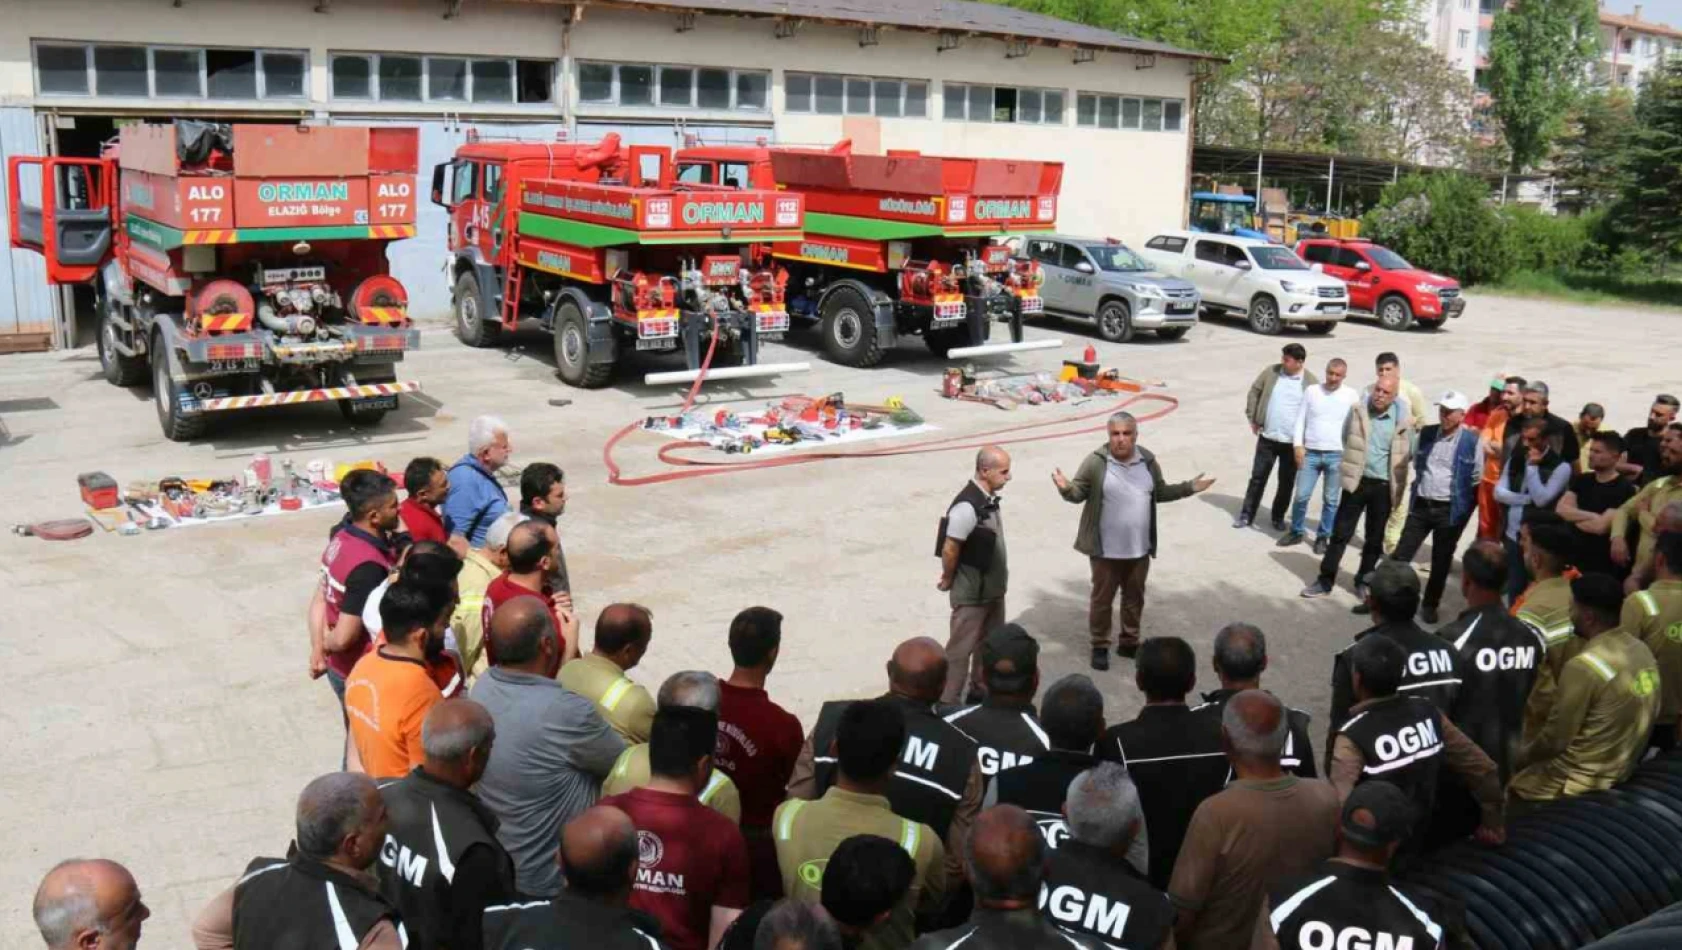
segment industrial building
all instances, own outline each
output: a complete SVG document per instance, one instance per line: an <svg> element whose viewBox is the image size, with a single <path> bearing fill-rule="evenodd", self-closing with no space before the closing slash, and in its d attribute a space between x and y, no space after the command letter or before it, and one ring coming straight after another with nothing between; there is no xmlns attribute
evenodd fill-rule
<svg viewBox="0 0 1682 950"><path fill-rule="evenodd" d="M1185 222L1196 78L1214 57L992 4L948 0L614 0L565 3L543 0L0 0L0 155L93 156L121 123L189 117L288 122L394 123L420 126L422 178L476 127L482 135L591 140L613 130L633 143L680 145L685 141L827 145L848 137L861 152L904 149L963 156L1050 159L1066 163L1059 229L1135 240ZM0 260L0 334L49 332L60 347L88 341L92 324L85 315L78 334L74 297L46 287L38 255L13 250ZM444 212L422 203L418 237L393 245L392 259L418 317L443 315L448 305Z"/></svg>

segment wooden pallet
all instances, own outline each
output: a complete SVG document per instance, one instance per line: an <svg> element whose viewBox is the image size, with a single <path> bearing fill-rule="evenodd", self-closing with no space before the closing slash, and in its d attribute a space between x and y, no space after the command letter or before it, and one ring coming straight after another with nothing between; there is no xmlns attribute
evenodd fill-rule
<svg viewBox="0 0 1682 950"><path fill-rule="evenodd" d="M38 332L0 332L0 354L43 352L52 349L52 335L50 331L40 331Z"/></svg>

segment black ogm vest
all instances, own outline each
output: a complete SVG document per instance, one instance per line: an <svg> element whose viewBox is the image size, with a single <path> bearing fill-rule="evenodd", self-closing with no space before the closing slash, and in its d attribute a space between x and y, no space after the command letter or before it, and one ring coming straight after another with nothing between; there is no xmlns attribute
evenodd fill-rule
<svg viewBox="0 0 1682 950"><path fill-rule="evenodd" d="M973 769L977 764L977 745L973 740L935 714L931 706L891 696L883 700L900 706L905 712L907 740L887 796L893 813L903 818L929 825L944 841ZM831 748L842 712L850 702L840 701L825 703L813 732L813 746L816 793L819 797L834 783L837 769Z"/></svg>
<svg viewBox="0 0 1682 950"><path fill-rule="evenodd" d="M1443 735L1444 716L1432 701L1422 697L1397 695L1377 702L1351 717L1339 731L1354 743L1362 754L1363 766L1360 782L1380 780L1396 785L1415 802L1415 829L1422 827L1432 812L1444 750Z"/></svg>
<svg viewBox="0 0 1682 950"><path fill-rule="evenodd" d="M487 907L483 917L483 950L664 950L658 939L659 925L638 912L580 897L564 890L556 899Z"/></svg>
<svg viewBox="0 0 1682 950"><path fill-rule="evenodd" d="M443 785L418 771L403 779L384 783L379 787L389 815L387 833L376 865L383 895L398 908L406 927L411 950L431 950L451 942L457 914L452 901L455 870L471 847L488 846L501 858L501 888L506 895L514 894L514 868L508 854L494 836L495 818L469 794Z"/></svg>
<svg viewBox="0 0 1682 950"><path fill-rule="evenodd" d="M1043 917L1062 929L1095 938L1120 950L1156 950L1173 924L1176 914L1166 895L1150 886L1124 859L1113 858L1088 845L1070 839L1051 855L1038 901Z"/></svg>
<svg viewBox="0 0 1682 950"><path fill-rule="evenodd" d="M947 506L947 512L961 502L970 504L977 516L977 524L960 548L958 563L985 573L991 565L998 541L996 532L983 524L989 512L997 509L997 498L990 498L973 481L969 481ZM949 518L944 514L940 521L934 555L940 557L946 540Z"/></svg>
<svg viewBox="0 0 1682 950"><path fill-rule="evenodd" d="M370 930L382 919L400 920L394 907L362 881L340 870L298 856L291 859L259 858L252 861L235 889L233 920L234 950L355 950Z"/></svg>

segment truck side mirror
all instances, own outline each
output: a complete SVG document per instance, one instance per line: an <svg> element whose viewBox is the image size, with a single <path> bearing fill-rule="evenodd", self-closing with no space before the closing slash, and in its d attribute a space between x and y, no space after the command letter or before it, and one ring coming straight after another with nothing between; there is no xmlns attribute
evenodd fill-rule
<svg viewBox="0 0 1682 950"><path fill-rule="evenodd" d="M1368 272L1372 270L1372 266L1366 260L1361 260L1354 265L1356 270L1360 272Z"/></svg>
<svg viewBox="0 0 1682 950"><path fill-rule="evenodd" d="M444 200L445 173L448 163L441 163L434 166L431 187L431 200L434 205L448 209L449 205Z"/></svg>

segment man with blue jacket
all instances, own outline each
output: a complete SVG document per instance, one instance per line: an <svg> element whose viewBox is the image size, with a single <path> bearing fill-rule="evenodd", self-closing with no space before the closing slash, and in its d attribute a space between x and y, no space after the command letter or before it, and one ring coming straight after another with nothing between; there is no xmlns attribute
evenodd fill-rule
<svg viewBox="0 0 1682 950"><path fill-rule="evenodd" d="M1420 607L1420 618L1427 624L1438 623L1438 607L1450 574L1459 539L1475 509L1481 469L1477 434L1462 425L1469 403L1468 396L1452 390L1436 399L1440 424L1421 429L1413 459L1414 483L1407 517L1392 559L1409 563L1428 536L1433 546L1431 569Z"/></svg>

